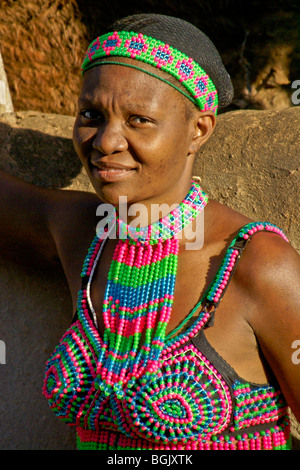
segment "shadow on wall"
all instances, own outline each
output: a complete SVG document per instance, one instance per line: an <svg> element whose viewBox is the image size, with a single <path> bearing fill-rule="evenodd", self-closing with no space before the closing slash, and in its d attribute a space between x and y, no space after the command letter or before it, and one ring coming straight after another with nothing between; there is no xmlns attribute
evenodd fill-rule
<svg viewBox="0 0 300 470"><path fill-rule="evenodd" d="M72 304L67 283L64 274L59 266L54 266L46 272L40 267L29 268L0 257L0 283L1 287L0 304L1 323L0 334L1 345L5 348L5 362L0 362L0 450L34 450L75 449L75 433L54 416L42 394L42 388L45 364L57 343L72 321ZM73 148L72 139L73 118L66 116L47 115L35 112L2 115L0 119L0 168L26 181L45 188L89 189L89 183L82 171L82 166ZM26 252L23 257L26 264Z"/></svg>
<svg viewBox="0 0 300 470"><path fill-rule="evenodd" d="M18 113L16 117L10 116L11 122L0 122L0 165L1 169L21 178L25 181L39 186L52 189L70 187L73 181L80 173L82 169L81 163L75 152L71 138L73 122L73 118L50 115L45 119L38 113L29 113L25 119L23 113ZM58 134L66 134L66 138Z"/></svg>

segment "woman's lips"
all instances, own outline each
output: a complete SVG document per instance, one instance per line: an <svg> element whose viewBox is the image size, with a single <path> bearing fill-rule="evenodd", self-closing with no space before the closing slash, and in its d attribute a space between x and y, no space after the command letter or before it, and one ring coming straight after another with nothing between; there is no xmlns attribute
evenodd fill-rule
<svg viewBox="0 0 300 470"><path fill-rule="evenodd" d="M118 181L127 177L131 175L135 170L134 168L131 168L119 165L110 165L108 166L101 165L97 166L93 166L93 172L96 178L99 179L104 182L111 182Z"/></svg>

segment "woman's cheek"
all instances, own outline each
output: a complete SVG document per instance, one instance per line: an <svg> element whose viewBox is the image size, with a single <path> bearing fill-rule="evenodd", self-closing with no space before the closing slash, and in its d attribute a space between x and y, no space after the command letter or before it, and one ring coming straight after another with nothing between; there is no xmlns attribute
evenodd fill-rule
<svg viewBox="0 0 300 470"><path fill-rule="evenodd" d="M80 127L76 127L75 125L73 133L73 142L75 150L78 155L81 159L86 157L86 156L90 154L93 138L94 140L95 134L95 129L91 128L87 128L82 126Z"/></svg>

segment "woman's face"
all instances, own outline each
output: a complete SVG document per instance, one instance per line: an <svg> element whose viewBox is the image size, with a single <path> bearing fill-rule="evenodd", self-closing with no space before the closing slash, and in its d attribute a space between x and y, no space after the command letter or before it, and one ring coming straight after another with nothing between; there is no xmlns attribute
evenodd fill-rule
<svg viewBox="0 0 300 470"><path fill-rule="evenodd" d="M94 67L85 73L79 99L78 112L74 128L74 145L97 194L102 201L118 206L119 196L126 196L128 204L139 202L148 205L152 203L180 203L189 188L193 162L192 146L195 130L195 120L187 118L186 98L167 84L142 72L121 65L105 65Z"/></svg>

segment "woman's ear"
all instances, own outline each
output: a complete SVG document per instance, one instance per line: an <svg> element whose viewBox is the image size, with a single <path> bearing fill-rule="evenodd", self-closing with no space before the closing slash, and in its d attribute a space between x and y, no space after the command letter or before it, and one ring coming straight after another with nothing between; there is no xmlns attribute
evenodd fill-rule
<svg viewBox="0 0 300 470"><path fill-rule="evenodd" d="M194 154L198 152L200 148L208 139L212 133L216 124L216 116L210 111L202 111L204 112L199 111L195 117L193 121L194 129L194 134L191 141L189 154Z"/></svg>

